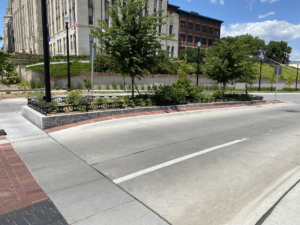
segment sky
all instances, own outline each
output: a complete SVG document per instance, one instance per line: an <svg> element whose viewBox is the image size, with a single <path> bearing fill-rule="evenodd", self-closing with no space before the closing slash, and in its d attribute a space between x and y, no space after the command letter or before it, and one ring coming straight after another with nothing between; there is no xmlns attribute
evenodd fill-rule
<svg viewBox="0 0 300 225"><path fill-rule="evenodd" d="M292 48L291 61L300 61L300 0L169 0L169 3L179 6L183 10L197 12L202 15L224 21L221 31L221 36L235 36L247 33L265 40L267 45L270 40L279 41L287 41ZM5 7L0 7L0 35L3 35L3 17L5 13L6 2ZM1 48L4 42L0 42L0 46ZM7 2L5 0L0 1Z"/></svg>

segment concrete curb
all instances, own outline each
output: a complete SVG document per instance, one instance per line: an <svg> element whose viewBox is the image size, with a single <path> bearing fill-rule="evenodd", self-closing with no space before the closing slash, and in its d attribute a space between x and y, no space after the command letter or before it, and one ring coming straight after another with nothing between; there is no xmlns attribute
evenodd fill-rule
<svg viewBox="0 0 300 225"><path fill-rule="evenodd" d="M81 113L60 115L46 116L27 106L22 106L22 115L31 122L39 128L43 130L65 125L79 122L83 121L102 117L113 116L123 114L137 113L164 110L173 110L187 108L206 107L217 106L221 106L245 104L266 103L263 99L262 101L252 101L221 103L209 103L180 105L164 106L147 107L118 110L98 111L94 112L87 112Z"/></svg>

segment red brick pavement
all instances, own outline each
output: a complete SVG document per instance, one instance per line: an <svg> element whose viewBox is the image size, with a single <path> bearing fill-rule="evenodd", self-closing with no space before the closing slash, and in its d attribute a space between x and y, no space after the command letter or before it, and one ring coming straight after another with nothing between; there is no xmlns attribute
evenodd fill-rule
<svg viewBox="0 0 300 225"><path fill-rule="evenodd" d="M2 144L0 147L0 215L1 215L20 209L38 202L48 199L47 195L44 192L34 178L26 166L13 148L11 144Z"/></svg>
<svg viewBox="0 0 300 225"><path fill-rule="evenodd" d="M4 136L0 136L0 142L2 140L6 140L6 137Z"/></svg>
<svg viewBox="0 0 300 225"><path fill-rule="evenodd" d="M122 118L133 117L147 115L164 114L168 113L183 112L201 110L213 109L224 108L232 108L246 106L255 106L271 104L286 103L283 101L266 100L267 103L249 104L228 105L202 107L188 108L172 110L162 110L147 112L137 113L123 114L112 116L102 117L94 119L88 120L83 121L66 125L53 128L44 130L45 133L49 133L57 131L74 127L87 124L104 121Z"/></svg>

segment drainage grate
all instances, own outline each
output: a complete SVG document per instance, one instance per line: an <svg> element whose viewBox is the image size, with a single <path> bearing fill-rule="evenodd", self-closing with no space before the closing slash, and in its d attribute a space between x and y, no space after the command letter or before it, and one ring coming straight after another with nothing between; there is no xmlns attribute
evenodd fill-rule
<svg viewBox="0 0 300 225"><path fill-rule="evenodd" d="M5 133L4 129L0 129L0 136L2 136L6 135L6 131Z"/></svg>
<svg viewBox="0 0 300 225"><path fill-rule="evenodd" d="M300 113L300 111L289 110L285 110L285 112L296 113Z"/></svg>

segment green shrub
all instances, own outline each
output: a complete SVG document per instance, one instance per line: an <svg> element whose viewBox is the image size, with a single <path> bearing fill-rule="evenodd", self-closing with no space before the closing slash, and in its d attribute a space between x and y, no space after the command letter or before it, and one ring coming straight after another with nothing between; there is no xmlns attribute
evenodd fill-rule
<svg viewBox="0 0 300 225"><path fill-rule="evenodd" d="M11 91L6 91L6 94L11 94Z"/></svg>
<svg viewBox="0 0 300 225"><path fill-rule="evenodd" d="M90 91L92 86L91 82L92 81L88 79L84 79L84 83L85 87L88 91L89 92Z"/></svg>
<svg viewBox="0 0 300 225"><path fill-rule="evenodd" d="M15 78L13 77L11 78L9 78L9 83L15 83Z"/></svg>
<svg viewBox="0 0 300 225"><path fill-rule="evenodd" d="M62 86L62 90L66 90L66 87L64 86Z"/></svg>
<svg viewBox="0 0 300 225"><path fill-rule="evenodd" d="M223 92L224 91L219 90L215 91L212 95L212 97L217 98L215 99L220 99L224 98L225 93Z"/></svg>
<svg viewBox="0 0 300 225"><path fill-rule="evenodd" d="M66 99L66 103L68 104L72 104L72 105L80 103L79 102L81 98L82 100L82 95L80 90L76 90L74 91L70 91Z"/></svg>
<svg viewBox="0 0 300 225"><path fill-rule="evenodd" d="M119 86L121 90L124 90L124 84L122 83L121 82Z"/></svg>
<svg viewBox="0 0 300 225"><path fill-rule="evenodd" d="M32 80L30 82L30 87L31 89L35 89L36 87L36 82Z"/></svg>
<svg viewBox="0 0 300 225"><path fill-rule="evenodd" d="M132 89L132 85L130 84L129 83L127 87L129 91L130 90Z"/></svg>
<svg viewBox="0 0 300 225"><path fill-rule="evenodd" d="M113 89L116 90L117 90L117 84L113 83Z"/></svg>
<svg viewBox="0 0 300 225"><path fill-rule="evenodd" d="M57 86L54 88L57 90L59 90L59 87Z"/></svg>
<svg viewBox="0 0 300 225"><path fill-rule="evenodd" d="M141 87L141 90L145 90L145 86L143 84Z"/></svg>
<svg viewBox="0 0 300 225"><path fill-rule="evenodd" d="M110 85L107 84L106 86L106 90L110 90Z"/></svg>
<svg viewBox="0 0 300 225"><path fill-rule="evenodd" d="M83 89L83 87L81 83L78 84L78 89L81 90Z"/></svg>
<svg viewBox="0 0 300 225"><path fill-rule="evenodd" d="M98 85L98 90L101 90L101 85Z"/></svg>
<svg viewBox="0 0 300 225"><path fill-rule="evenodd" d="M5 78L4 77L3 82L6 83L7 79Z"/></svg>
<svg viewBox="0 0 300 225"><path fill-rule="evenodd" d="M151 90L151 86L149 84L147 87L148 92L149 91Z"/></svg>
<svg viewBox="0 0 300 225"><path fill-rule="evenodd" d="M72 90L76 89L75 88L74 84L72 83L71 82L70 89Z"/></svg>
<svg viewBox="0 0 300 225"><path fill-rule="evenodd" d="M41 88L42 86L41 82L39 80L37 83L37 88Z"/></svg>

